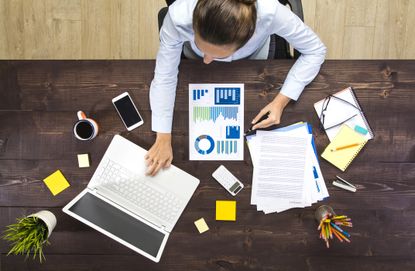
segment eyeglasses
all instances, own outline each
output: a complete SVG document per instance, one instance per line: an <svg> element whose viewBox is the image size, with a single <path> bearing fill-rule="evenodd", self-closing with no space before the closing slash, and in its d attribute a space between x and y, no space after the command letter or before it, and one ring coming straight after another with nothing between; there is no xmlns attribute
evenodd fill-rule
<svg viewBox="0 0 415 271"><path fill-rule="evenodd" d="M333 95L329 95L324 99L322 109L320 115L319 114L320 122L319 127L321 131L323 131L331 129L340 125L344 123L358 115L359 114L354 114L354 115L334 125L327 127L324 126L325 117L325 113L327 110L329 104L332 99L340 101L358 110L360 114L361 113L362 113L361 109L353 104L345 100L340 98Z"/></svg>

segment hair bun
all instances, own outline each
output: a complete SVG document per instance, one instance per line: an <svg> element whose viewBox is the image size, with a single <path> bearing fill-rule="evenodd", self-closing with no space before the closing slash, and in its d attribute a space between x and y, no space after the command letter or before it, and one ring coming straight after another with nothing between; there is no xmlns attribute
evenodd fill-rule
<svg viewBox="0 0 415 271"><path fill-rule="evenodd" d="M252 5L256 3L256 0L238 0L238 2L246 5Z"/></svg>

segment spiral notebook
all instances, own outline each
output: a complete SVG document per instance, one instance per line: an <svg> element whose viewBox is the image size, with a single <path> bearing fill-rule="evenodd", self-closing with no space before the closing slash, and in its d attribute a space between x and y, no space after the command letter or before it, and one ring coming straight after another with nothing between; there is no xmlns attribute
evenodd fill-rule
<svg viewBox="0 0 415 271"><path fill-rule="evenodd" d="M339 132L333 139L329 145L325 149L321 156L329 162L344 172L350 164L359 153L364 146L368 140L363 136L352 129L346 125L342 125ZM342 149L340 150L334 150L337 148L352 145L357 143L359 145Z"/></svg>
<svg viewBox="0 0 415 271"><path fill-rule="evenodd" d="M343 100L343 101L336 99L331 99L329 104L327 106L324 115L325 113L324 129L331 142L336 135L337 135L340 129L340 125L332 127L335 124L346 124L352 128L353 128L357 125L367 130L369 132L364 137L369 140L373 138L374 136L373 130L371 128L367 119L364 114L353 88L349 87L332 95ZM324 99L315 103L314 106L316 112L320 120L322 119L320 115L321 115L324 104ZM354 106L350 106L351 103ZM348 103L342 102L344 101Z"/></svg>

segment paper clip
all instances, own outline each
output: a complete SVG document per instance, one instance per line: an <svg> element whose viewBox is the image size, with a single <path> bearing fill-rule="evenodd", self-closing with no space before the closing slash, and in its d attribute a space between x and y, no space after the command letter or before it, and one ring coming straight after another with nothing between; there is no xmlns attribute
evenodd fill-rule
<svg viewBox="0 0 415 271"><path fill-rule="evenodd" d="M338 187L352 192L356 192L356 190L357 190L355 186L342 178L338 176L336 176L337 179L333 181L333 185Z"/></svg>

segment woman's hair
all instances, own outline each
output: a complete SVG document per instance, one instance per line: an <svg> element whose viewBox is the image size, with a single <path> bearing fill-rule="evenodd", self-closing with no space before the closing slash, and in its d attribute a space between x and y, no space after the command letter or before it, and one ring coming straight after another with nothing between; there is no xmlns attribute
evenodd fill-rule
<svg viewBox="0 0 415 271"><path fill-rule="evenodd" d="M234 45L239 49L251 38L255 30L257 14L256 9L256 0L198 0L193 13L193 25L194 31L205 41L217 45Z"/></svg>

